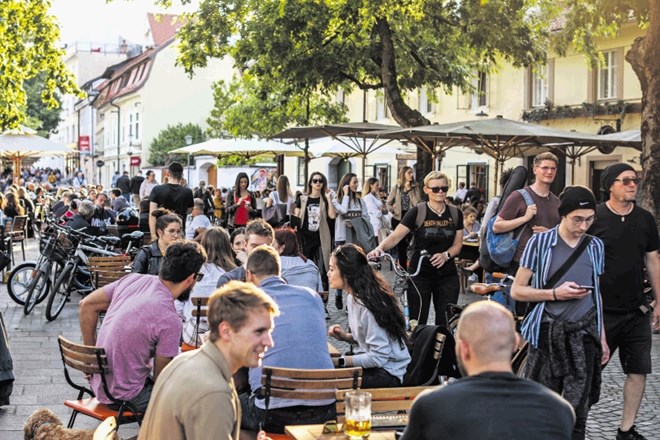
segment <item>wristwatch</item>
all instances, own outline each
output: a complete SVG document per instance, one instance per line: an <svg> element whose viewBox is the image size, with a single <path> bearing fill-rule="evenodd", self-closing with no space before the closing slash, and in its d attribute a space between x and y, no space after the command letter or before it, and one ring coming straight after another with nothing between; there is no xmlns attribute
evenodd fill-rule
<svg viewBox="0 0 660 440"><path fill-rule="evenodd" d="M339 367L345 367L345 359L343 356L338 358L338 362L337 363Z"/></svg>
<svg viewBox="0 0 660 440"><path fill-rule="evenodd" d="M447 252L446 250L445 254L447 258L447 260L451 259L451 256L448 250Z"/></svg>

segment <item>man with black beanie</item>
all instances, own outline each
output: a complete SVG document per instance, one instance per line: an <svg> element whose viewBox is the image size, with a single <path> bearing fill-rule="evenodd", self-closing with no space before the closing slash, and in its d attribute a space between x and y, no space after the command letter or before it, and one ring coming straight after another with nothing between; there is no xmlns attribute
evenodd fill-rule
<svg viewBox="0 0 660 440"><path fill-rule="evenodd" d="M596 201L592 191L579 185L566 188L559 197L560 203L558 211L561 219L559 225L547 231L534 234L527 243L511 291L514 300L537 303L522 324L522 336L529 344L527 363L524 373L525 377L540 383L562 395L574 407L576 420L572 436L573 440L585 438L587 417L590 407L598 401L600 392L601 366L610 358L602 318L602 307L598 281L603 271L604 257L603 243L597 238L587 235L587 231L595 219Z"/></svg>
<svg viewBox="0 0 660 440"><path fill-rule="evenodd" d="M640 178L632 167L624 163L617 163L606 168L601 175L601 188L605 202L598 205L596 211L597 219L589 231L603 241L605 248L605 270L601 278L601 284L607 342L612 352L618 349L620 362L626 377L624 387L623 412L616 439L621 440L645 439L636 429L635 421L644 393L647 374L651 373L651 353L652 340L651 321L654 329L660 329L660 307L651 308L644 294L644 267L655 294L655 303L660 305L660 257L658 253L660 245L656 223L653 214L634 204Z"/></svg>

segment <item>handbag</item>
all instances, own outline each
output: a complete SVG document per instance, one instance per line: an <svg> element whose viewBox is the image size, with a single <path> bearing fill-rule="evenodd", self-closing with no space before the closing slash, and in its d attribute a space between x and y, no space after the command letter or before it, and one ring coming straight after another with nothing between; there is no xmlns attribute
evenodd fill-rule
<svg viewBox="0 0 660 440"><path fill-rule="evenodd" d="M284 222L287 218L286 212L287 208L287 204L281 204L273 204L269 207L264 207L262 211L262 218L268 223L272 226L277 226Z"/></svg>

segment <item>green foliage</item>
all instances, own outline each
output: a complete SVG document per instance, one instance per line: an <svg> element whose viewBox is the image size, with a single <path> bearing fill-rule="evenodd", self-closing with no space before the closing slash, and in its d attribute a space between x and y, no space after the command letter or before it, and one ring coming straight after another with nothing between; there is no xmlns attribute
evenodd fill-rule
<svg viewBox="0 0 660 440"><path fill-rule="evenodd" d="M247 65L263 87L276 97L305 97L308 93L321 94L333 93L340 87L348 92L355 87L363 89L381 89L391 78L402 93L423 87L440 88L450 91L456 86L468 89L474 70L487 70L499 60L506 60L518 66L544 62L548 35L541 15L526 14L530 7L544 7L536 0L493 0L486 2L475 0L333 0L201 0L198 10L179 34L181 38L179 63L190 73L207 64L208 58L232 55L239 69ZM419 113L409 108L397 93L388 90L388 104L396 120L424 120ZM395 63L387 63L390 44L393 49Z"/></svg>
<svg viewBox="0 0 660 440"><path fill-rule="evenodd" d="M265 139L291 125L306 125L324 123L344 122L347 109L343 104L335 103L325 95L308 93L304 94L287 94L280 88L272 91L260 84L254 76L246 73L228 85L222 80L214 84L213 92L215 105L207 122L209 126L208 133L211 137L221 137L227 134L237 137L248 138L255 135ZM307 107L307 96L309 96L309 111Z"/></svg>
<svg viewBox="0 0 660 440"><path fill-rule="evenodd" d="M648 27L649 19L648 0L565 0L562 6L563 13L560 19L561 27L553 38L554 49L563 57L570 48L586 55L591 67L597 67L603 60L598 48L598 39L616 37L622 25L635 22L643 28Z"/></svg>
<svg viewBox="0 0 660 440"><path fill-rule="evenodd" d="M187 155L168 153L172 150L186 146L185 139L186 135L192 135L192 144L200 143L204 141L203 134L201 127L195 124L189 123L185 125L180 123L175 126L168 126L158 134L151 144L149 162L155 166L161 166L166 165L173 161L178 161L182 163L187 163Z"/></svg>
<svg viewBox="0 0 660 440"><path fill-rule="evenodd" d="M242 156L231 155L233 156L223 156L217 160L216 165L219 168L232 167L252 165L258 162L258 158L247 159Z"/></svg>
<svg viewBox="0 0 660 440"><path fill-rule="evenodd" d="M26 119L28 102L25 82L37 76L40 72L44 72L40 97L41 101L50 108L58 108L57 93L80 93L73 76L66 68L62 60L64 51L56 47L59 31L54 18L48 14L50 0L0 0L0 92L0 132L16 127Z"/></svg>
<svg viewBox="0 0 660 440"><path fill-rule="evenodd" d="M43 90L46 76L46 72L42 72L25 82L25 88L27 95L27 108L26 113L28 117L26 121L25 125L36 130L38 135L45 137L54 129L57 128L60 121L60 111L61 101L59 95L54 97L57 102L57 107L52 107L45 105L41 99L41 94Z"/></svg>

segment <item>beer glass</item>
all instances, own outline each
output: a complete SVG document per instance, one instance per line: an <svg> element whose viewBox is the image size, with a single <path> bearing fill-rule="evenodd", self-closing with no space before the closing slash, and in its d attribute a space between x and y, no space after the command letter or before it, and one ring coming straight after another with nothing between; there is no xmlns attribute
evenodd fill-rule
<svg viewBox="0 0 660 440"><path fill-rule="evenodd" d="M360 390L349 391L345 395L345 407L346 405L345 422L343 428L344 433L352 440L357 440L369 437L371 429L371 393Z"/></svg>

